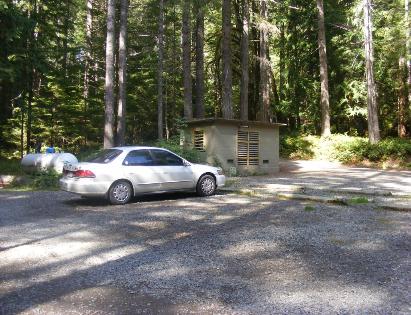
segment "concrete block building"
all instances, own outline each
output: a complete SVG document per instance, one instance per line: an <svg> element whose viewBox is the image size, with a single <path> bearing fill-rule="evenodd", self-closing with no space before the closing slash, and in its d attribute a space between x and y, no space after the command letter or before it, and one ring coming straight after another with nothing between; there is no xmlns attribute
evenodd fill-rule
<svg viewBox="0 0 411 315"><path fill-rule="evenodd" d="M182 142L186 145L191 145L202 153L209 164L219 165L231 173L235 172L240 174L267 173L275 173L279 171L279 127L283 125L278 123L267 123L263 122L219 119L201 119L189 121L182 135Z"/></svg>

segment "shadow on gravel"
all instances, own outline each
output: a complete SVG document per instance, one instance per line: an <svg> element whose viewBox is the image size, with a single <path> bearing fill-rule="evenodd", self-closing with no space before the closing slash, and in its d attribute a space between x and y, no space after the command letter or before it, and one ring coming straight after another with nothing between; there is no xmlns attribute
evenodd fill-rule
<svg viewBox="0 0 411 315"><path fill-rule="evenodd" d="M163 311L167 313L189 312L302 313L302 305L314 312L330 313L375 312L389 313L404 310L407 304L407 271L411 238L403 231L384 230L376 223L381 214L374 211L367 211L368 216L356 221L355 209L342 211L338 206L326 205L322 211L304 212L302 204L298 202L254 199L237 196L218 196L210 198L195 198L190 194L168 194L147 197L125 206L112 206L113 211L97 212L87 208L101 206L91 201L76 199L65 201L66 206L85 206L77 220L86 226L82 228L86 233L74 241L85 243L98 240L98 244L81 254L32 267L16 265L1 266L0 282L9 283L17 279L30 281L27 286L11 288L0 296L0 314L15 314L41 307L40 311L60 313L68 310L83 313L99 311L126 314ZM394 223L407 224L410 220L408 214L395 214ZM68 228L66 242L73 241L72 231ZM207 311L200 305L214 307ZM402 284L398 279L406 279Z"/></svg>
<svg viewBox="0 0 411 315"><path fill-rule="evenodd" d="M39 221L48 220L53 217L54 219L67 217L75 213L75 209L73 207L65 206L64 203L67 198L66 196L62 199L62 193L57 191L45 191L39 192L32 191L28 192L8 191L0 191L0 227L3 229L9 226L22 226L26 224L38 224ZM27 234L27 238L31 237L33 233L29 232ZM0 234L2 231L0 228ZM2 241L0 237L0 242Z"/></svg>
<svg viewBox="0 0 411 315"><path fill-rule="evenodd" d="M178 192L174 193L166 193L150 194L139 196L134 197L127 205L119 206L117 207L127 207L130 205L139 203L164 201L168 200L172 201L177 200L196 197L196 193L182 192ZM105 206L113 206L105 198L101 197L102 198L94 197L80 197L75 199L65 200L61 202L66 205L89 206L94 206L98 207Z"/></svg>

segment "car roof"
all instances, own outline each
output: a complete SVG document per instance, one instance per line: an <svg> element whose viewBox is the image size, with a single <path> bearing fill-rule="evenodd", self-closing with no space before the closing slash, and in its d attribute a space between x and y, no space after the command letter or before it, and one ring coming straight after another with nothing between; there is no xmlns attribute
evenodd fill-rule
<svg viewBox="0 0 411 315"><path fill-rule="evenodd" d="M112 147L112 149L116 149L126 151L136 150L145 149L159 149L169 151L166 149L158 147L146 146L122 146L120 147Z"/></svg>

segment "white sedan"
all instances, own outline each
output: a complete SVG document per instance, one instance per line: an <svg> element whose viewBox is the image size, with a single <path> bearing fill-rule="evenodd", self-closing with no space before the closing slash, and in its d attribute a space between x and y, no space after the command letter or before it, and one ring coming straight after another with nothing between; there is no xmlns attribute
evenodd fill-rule
<svg viewBox="0 0 411 315"><path fill-rule="evenodd" d="M196 191L199 196L212 196L218 187L225 186L225 177L221 168L191 163L170 151L161 148L136 146L116 147L100 151L86 162L64 165L63 177L60 181L60 186L62 190L86 196L105 196L113 204L125 204L134 196L141 194L161 192L179 191L183 190Z"/></svg>

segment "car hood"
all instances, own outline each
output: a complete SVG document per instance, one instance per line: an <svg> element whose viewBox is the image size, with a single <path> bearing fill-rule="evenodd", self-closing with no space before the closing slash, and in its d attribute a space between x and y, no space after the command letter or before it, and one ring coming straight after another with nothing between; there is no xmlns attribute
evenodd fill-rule
<svg viewBox="0 0 411 315"><path fill-rule="evenodd" d="M216 173L219 170L221 170L221 167L217 167L209 165L203 164L199 164L191 163L191 167L194 169L199 170L208 171Z"/></svg>

